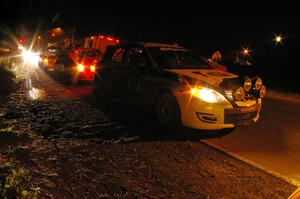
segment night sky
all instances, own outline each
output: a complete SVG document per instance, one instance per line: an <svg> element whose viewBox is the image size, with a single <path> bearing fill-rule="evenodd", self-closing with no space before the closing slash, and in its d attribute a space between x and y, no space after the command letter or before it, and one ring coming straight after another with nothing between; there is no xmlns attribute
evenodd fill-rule
<svg viewBox="0 0 300 199"><path fill-rule="evenodd" d="M34 26L39 22L48 27L56 27L58 26L66 28L76 26L79 35L88 34L95 32L105 32L127 37L143 40L154 39L163 39L173 41L179 41L191 43L203 40L211 41L234 42L249 42L268 39L279 33L285 34L294 37L300 35L299 28L300 23L297 10L300 6L295 3L280 2L282 3L272 2L263 4L255 1L182 1L178 2L172 1L136 1L132 0L120 1L90 1L60 0L46 1L48 0L24 0L20 1L13 0L9 1L5 1L2 7L1 18L1 23L10 26L16 26L22 24L26 24ZM55 16L58 16L54 22L52 21Z"/></svg>

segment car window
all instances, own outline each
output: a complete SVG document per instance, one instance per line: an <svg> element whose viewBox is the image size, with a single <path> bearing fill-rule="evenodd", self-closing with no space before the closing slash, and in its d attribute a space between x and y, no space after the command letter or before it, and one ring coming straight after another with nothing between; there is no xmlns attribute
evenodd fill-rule
<svg viewBox="0 0 300 199"><path fill-rule="evenodd" d="M195 69L209 69L213 68L211 67L203 61L201 57L196 55L189 51L181 49L175 48L170 48L152 47L148 47L149 51L150 51L153 58L156 63L160 68L169 69L181 69L179 68L186 69L192 68Z"/></svg>
<svg viewBox="0 0 300 199"><path fill-rule="evenodd" d="M126 61L129 65L134 65L139 66L143 65L145 66L149 64L148 58L146 52L140 48L134 47L133 47L129 49L128 50Z"/></svg>
<svg viewBox="0 0 300 199"><path fill-rule="evenodd" d="M83 56L90 57L96 57L98 55L97 52L98 51L89 51L91 50L85 51L84 50L79 52L79 57L85 57Z"/></svg>

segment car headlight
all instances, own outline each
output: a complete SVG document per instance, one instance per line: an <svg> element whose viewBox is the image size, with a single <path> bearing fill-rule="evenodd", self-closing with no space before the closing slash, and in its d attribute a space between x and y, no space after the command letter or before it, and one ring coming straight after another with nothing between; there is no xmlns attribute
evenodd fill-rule
<svg viewBox="0 0 300 199"><path fill-rule="evenodd" d="M260 97L263 98L266 94L266 87L264 86L262 86L260 90Z"/></svg>
<svg viewBox="0 0 300 199"><path fill-rule="evenodd" d="M192 89L191 89L190 93L194 96L202 100L203 101L210 103L217 103L225 101L225 97L223 95L212 89L206 88L194 88Z"/></svg>
<svg viewBox="0 0 300 199"><path fill-rule="evenodd" d="M240 88L237 88L233 94L233 95L235 99L235 100L239 101L243 99L245 96L245 91L243 87L238 87Z"/></svg>
<svg viewBox="0 0 300 199"><path fill-rule="evenodd" d="M39 53L35 53L25 49L22 50L22 55L24 62L24 63L28 63L34 65L32 66L37 66L39 61L40 56Z"/></svg>
<svg viewBox="0 0 300 199"><path fill-rule="evenodd" d="M83 72L84 70L84 66L81 64L80 63L77 67L77 68L79 72Z"/></svg>
<svg viewBox="0 0 300 199"><path fill-rule="evenodd" d="M255 88L256 90L260 90L262 87L262 79L258 78L257 79L255 83Z"/></svg>
<svg viewBox="0 0 300 199"><path fill-rule="evenodd" d="M245 91L249 92L251 88L252 84L252 83L251 79L247 78L249 79L246 79L244 83L244 87Z"/></svg>
<svg viewBox="0 0 300 199"><path fill-rule="evenodd" d="M95 66L93 65L91 66L90 67L91 72L95 72Z"/></svg>

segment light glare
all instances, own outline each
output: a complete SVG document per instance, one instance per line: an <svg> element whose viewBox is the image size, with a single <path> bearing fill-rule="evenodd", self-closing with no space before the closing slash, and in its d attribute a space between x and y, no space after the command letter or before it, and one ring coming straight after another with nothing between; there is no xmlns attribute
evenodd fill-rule
<svg viewBox="0 0 300 199"><path fill-rule="evenodd" d="M81 64L79 64L77 68L79 72L83 72L84 70L84 66Z"/></svg>

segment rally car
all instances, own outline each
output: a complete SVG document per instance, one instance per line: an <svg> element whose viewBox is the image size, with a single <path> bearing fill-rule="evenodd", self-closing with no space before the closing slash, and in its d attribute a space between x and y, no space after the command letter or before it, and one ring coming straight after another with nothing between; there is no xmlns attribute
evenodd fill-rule
<svg viewBox="0 0 300 199"><path fill-rule="evenodd" d="M246 125L258 121L259 116L262 104L262 99L265 95L266 89L259 77L243 77L224 71L216 70L208 64L199 56L185 48L174 45L154 43L125 43L121 45L108 47L103 57L97 70L94 82L94 94L100 99L109 99L130 105L143 110L153 111L157 118L157 120L161 126L170 128L182 126L197 129L208 129L212 130L227 129L232 129L239 125Z"/></svg>

